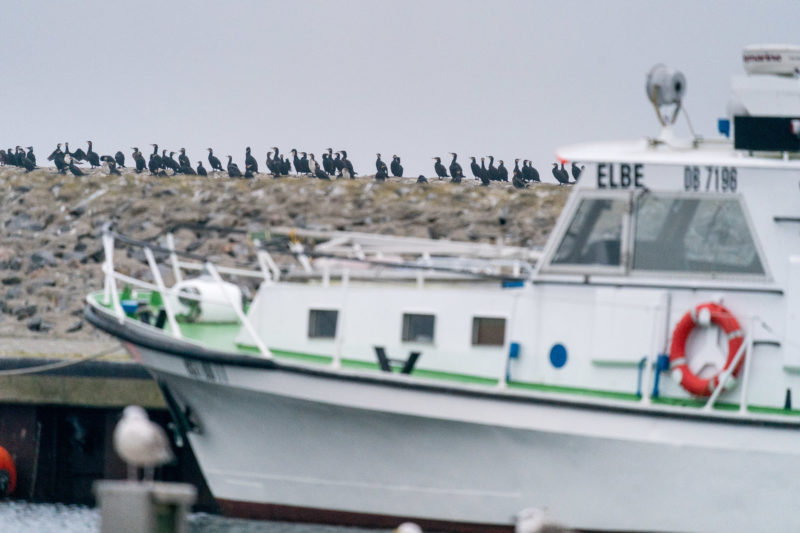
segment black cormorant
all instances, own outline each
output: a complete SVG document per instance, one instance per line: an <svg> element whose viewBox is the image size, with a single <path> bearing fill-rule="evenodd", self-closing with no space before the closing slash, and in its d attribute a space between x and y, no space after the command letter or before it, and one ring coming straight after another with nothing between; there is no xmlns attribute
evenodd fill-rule
<svg viewBox="0 0 800 533"><path fill-rule="evenodd" d="M213 155L213 148L207 148L208 152L209 152L208 159L212 171L218 170L223 171L224 170L219 159Z"/></svg>
<svg viewBox="0 0 800 533"><path fill-rule="evenodd" d="M97 153L93 151L92 147L93 145L92 141L87 141L88 145L88 149L86 153L86 159L90 164L92 168L99 167L100 165L100 161L99 157Z"/></svg>
<svg viewBox="0 0 800 533"><path fill-rule="evenodd" d="M187 160L184 164L180 164L180 169L179 169L182 174L191 175L196 175L196 173L187 158Z"/></svg>
<svg viewBox="0 0 800 533"><path fill-rule="evenodd" d="M319 179L323 180L330 181L330 177L326 171L315 161L314 154L310 154L309 166L311 173Z"/></svg>
<svg viewBox="0 0 800 533"><path fill-rule="evenodd" d="M558 168L558 164L556 161L553 165L552 173L555 178L559 183L559 184L564 185L569 184L569 176L565 169L563 172ZM563 163L562 166L563 168Z"/></svg>
<svg viewBox="0 0 800 533"><path fill-rule="evenodd" d="M323 154L322 166L326 173L327 173L331 176L335 174L335 170L333 156L333 152L332 148L328 148L326 153Z"/></svg>
<svg viewBox="0 0 800 533"><path fill-rule="evenodd" d="M142 154L137 147L132 147L133 152L132 156L134 160L136 169L136 173L141 173L146 167L146 162Z"/></svg>
<svg viewBox="0 0 800 533"><path fill-rule="evenodd" d="M479 177L481 181L482 186L489 186L491 180L489 172L485 165L485 158L481 156L481 165Z"/></svg>
<svg viewBox="0 0 800 533"><path fill-rule="evenodd" d="M583 164L580 168L579 168L575 162L573 162L571 168L571 172L573 177L576 182L578 181L582 172L585 167Z"/></svg>
<svg viewBox="0 0 800 533"><path fill-rule="evenodd" d="M26 173L31 171L35 169L36 167L35 163L29 158L25 154L24 150L20 149L19 153L18 151L17 162L18 166L26 169Z"/></svg>
<svg viewBox="0 0 800 533"><path fill-rule="evenodd" d="M122 175L116 167L116 163L113 157L107 155L103 155L100 159L105 162L108 166L109 174L112 175Z"/></svg>
<svg viewBox="0 0 800 533"><path fill-rule="evenodd" d="M383 170L386 175L387 176L388 176L388 172L387 165L381 159L381 155L382 154L378 153L376 154L377 158L375 163L376 165L376 171L380 172Z"/></svg>
<svg viewBox="0 0 800 533"><path fill-rule="evenodd" d="M335 153L335 158L333 162L334 168L336 172L338 177L341 177L344 166L341 159L341 155L339 151Z"/></svg>
<svg viewBox="0 0 800 533"><path fill-rule="evenodd" d="M181 147L179 151L180 153L178 158L178 162L181 168L186 167L190 167L191 169L191 164L190 160L187 155L186 157L186 152L185 148Z"/></svg>
<svg viewBox="0 0 800 533"><path fill-rule="evenodd" d="M489 154L489 165L487 170L489 179L492 181L497 181L500 179L499 174L494 164L494 156Z"/></svg>
<svg viewBox="0 0 800 533"><path fill-rule="evenodd" d="M293 148L290 152L292 155L292 162L294 166L295 172L298 174L302 173L302 165L301 165L297 150Z"/></svg>
<svg viewBox="0 0 800 533"><path fill-rule="evenodd" d="M122 151L117 151L114 157L117 165L122 168L126 168L125 165L125 157Z"/></svg>
<svg viewBox="0 0 800 533"><path fill-rule="evenodd" d="M527 166L523 165L523 174L526 180L532 182L541 182L540 177L538 171L532 166L532 162L528 160L527 162Z"/></svg>
<svg viewBox="0 0 800 533"><path fill-rule="evenodd" d="M512 172L512 178L517 176L521 179L523 179L523 175L521 169L520 171L519 162L519 158L515 159L515 164L514 168Z"/></svg>
<svg viewBox="0 0 800 533"><path fill-rule="evenodd" d="M527 183L524 178L522 172L515 169L512 179L512 185L517 189L523 189L527 187Z"/></svg>
<svg viewBox="0 0 800 533"><path fill-rule="evenodd" d="M470 159L471 160L470 167L472 173L474 178L479 179L480 179L481 175L481 170L479 165L477 164L475 156L471 156Z"/></svg>
<svg viewBox="0 0 800 533"><path fill-rule="evenodd" d="M165 169L168 168L172 170L174 174L180 173L180 166L177 161L173 158L175 152L170 152L168 157L166 153L167 151L165 148L162 153L162 163Z"/></svg>
<svg viewBox="0 0 800 533"><path fill-rule="evenodd" d="M202 163L202 161L198 161L198 165L196 171L197 175L203 176L207 176L207 172Z"/></svg>
<svg viewBox="0 0 800 533"><path fill-rule="evenodd" d="M26 148L28 151L26 155L27 159L29 159L34 165L35 167L36 163L36 158L33 152L33 148L34 147L30 146Z"/></svg>
<svg viewBox="0 0 800 533"><path fill-rule="evenodd" d="M440 180L445 177L448 177L446 168L444 166L441 162L441 157L432 157L436 162L434 166L435 171Z"/></svg>
<svg viewBox="0 0 800 533"><path fill-rule="evenodd" d="M349 175L348 177L351 179L355 179L356 173L352 164L347 157L347 153L345 150L341 150L342 157L343 175L346 170Z"/></svg>
<svg viewBox="0 0 800 533"><path fill-rule="evenodd" d="M272 151L267 152L266 161L266 166L267 168L273 176L279 175L280 171L277 167L277 160L272 158Z"/></svg>
<svg viewBox="0 0 800 533"><path fill-rule="evenodd" d="M281 153L279 157L281 172L282 175L287 176L291 173L291 162L288 157L284 158L284 157Z"/></svg>
<svg viewBox="0 0 800 533"><path fill-rule="evenodd" d="M254 174L258 174L258 165L257 161L251 154L251 149L248 145L246 148L245 164L246 170L248 170Z"/></svg>
<svg viewBox="0 0 800 533"><path fill-rule="evenodd" d="M300 169L301 167L303 173L306 174L311 174L311 169L310 169L308 160L306 152L301 152L302 157L300 159Z"/></svg>
<svg viewBox="0 0 800 533"><path fill-rule="evenodd" d="M499 163L497 169L498 179L502 181L508 182L508 170L506 169L502 160L499 160Z"/></svg>
<svg viewBox="0 0 800 533"><path fill-rule="evenodd" d="M85 152L79 148L75 152L71 153L69 149L69 146L67 142L65 142L65 154L69 156L79 162L80 162L87 158Z"/></svg>
<svg viewBox="0 0 800 533"><path fill-rule="evenodd" d="M393 177L403 177L403 167L400 159L401 158L394 154L390 166Z"/></svg>
<svg viewBox="0 0 800 533"><path fill-rule="evenodd" d="M428 181L424 175L419 175L417 179L416 183L421 184L427 184L428 182Z"/></svg>
<svg viewBox="0 0 800 533"><path fill-rule="evenodd" d="M68 167L71 173L76 177L83 176L84 174L81 169L76 166L75 164L75 160L74 158L70 156L68 164Z"/></svg>
<svg viewBox="0 0 800 533"><path fill-rule="evenodd" d="M463 176L463 170L460 164L456 162L457 157L457 153L450 153L453 157L449 167L450 174L454 180L456 179L460 180Z"/></svg>
<svg viewBox="0 0 800 533"><path fill-rule="evenodd" d="M238 165L232 162L232 156L228 154L227 172L228 170L229 177L233 178L234 177L242 177L242 174L238 167Z"/></svg>
<svg viewBox="0 0 800 533"><path fill-rule="evenodd" d="M162 158L158 153L158 144L150 144L154 148L153 152L150 156L150 159L148 163L148 167L155 167L156 171L164 167L164 164ZM153 172L152 168L149 169Z"/></svg>

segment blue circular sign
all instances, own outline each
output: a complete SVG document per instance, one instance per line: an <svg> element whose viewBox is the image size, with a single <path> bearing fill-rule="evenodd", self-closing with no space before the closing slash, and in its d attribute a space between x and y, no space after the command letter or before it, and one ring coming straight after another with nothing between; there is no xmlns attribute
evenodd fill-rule
<svg viewBox="0 0 800 533"><path fill-rule="evenodd" d="M554 344L550 351L549 356L551 364L556 368L561 368L566 364L567 358L567 352L566 347L562 344L558 343Z"/></svg>

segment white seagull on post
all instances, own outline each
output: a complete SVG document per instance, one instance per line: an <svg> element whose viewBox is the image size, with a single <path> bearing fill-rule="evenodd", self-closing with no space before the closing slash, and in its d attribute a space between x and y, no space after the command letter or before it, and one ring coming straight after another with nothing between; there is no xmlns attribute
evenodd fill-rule
<svg viewBox="0 0 800 533"><path fill-rule="evenodd" d="M128 465L128 479L137 479L136 468L145 468L145 478L152 478L154 468L160 466L173 460L174 456L170 447L168 439L163 429L158 425L150 421L146 412L142 407L135 405L125 407L122 417L116 426L113 433L113 445L116 452Z"/></svg>

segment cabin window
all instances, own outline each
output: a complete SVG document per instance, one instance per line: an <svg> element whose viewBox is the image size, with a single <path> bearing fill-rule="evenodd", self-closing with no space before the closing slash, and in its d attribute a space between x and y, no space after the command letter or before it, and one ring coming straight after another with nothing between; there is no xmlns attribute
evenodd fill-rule
<svg viewBox="0 0 800 533"><path fill-rule="evenodd" d="M411 314L407 313L403 315L402 341L411 342L432 343L434 338L435 315L425 314Z"/></svg>
<svg viewBox="0 0 800 533"><path fill-rule="evenodd" d="M308 334L308 338L335 338L338 318L338 310L324 310L312 309L309 311Z"/></svg>
<svg viewBox="0 0 800 533"><path fill-rule="evenodd" d="M628 199L589 198L582 200L566 232L559 245L551 263L556 264L619 266L621 259L621 247L623 219L628 212Z"/></svg>
<svg viewBox="0 0 800 533"><path fill-rule="evenodd" d="M667 271L735 274L764 274L764 269L741 203L737 197L696 197L692 198L646 194L639 199L636 213L633 262L633 269L648 271Z"/></svg>
<svg viewBox="0 0 800 533"><path fill-rule="evenodd" d="M505 337L505 318L473 317L472 332L472 345L479 346L503 346Z"/></svg>

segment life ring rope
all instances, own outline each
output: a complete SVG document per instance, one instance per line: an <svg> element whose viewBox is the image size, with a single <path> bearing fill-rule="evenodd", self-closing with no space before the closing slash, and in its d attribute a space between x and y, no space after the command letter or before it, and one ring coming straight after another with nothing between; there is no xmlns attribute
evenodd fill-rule
<svg viewBox="0 0 800 533"><path fill-rule="evenodd" d="M744 341L744 333L734 315L727 309L721 305L713 303L703 303L689 310L678 322L673 331L669 357L670 365L670 370L674 379L688 392L694 395L704 397L710 396L719 385L721 375L729 369ZM691 332L698 326L705 327L714 325L722 329L728 344L728 355L723 369L711 378L702 378L693 373L689 368L686 350L686 344ZM742 354L726 385L733 384L741 369L746 354Z"/></svg>

